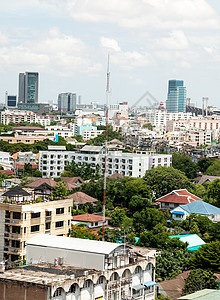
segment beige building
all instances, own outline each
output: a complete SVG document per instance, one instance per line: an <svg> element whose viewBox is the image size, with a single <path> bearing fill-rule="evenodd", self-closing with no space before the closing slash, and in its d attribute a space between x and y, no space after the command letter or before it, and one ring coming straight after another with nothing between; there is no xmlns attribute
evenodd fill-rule
<svg viewBox="0 0 220 300"><path fill-rule="evenodd" d="M41 233L46 234L67 236L69 230L71 225L71 215L72 199L65 199L67 200L62 200L28 204L25 202L18 204L0 203L0 217L1 221L0 226L0 261L4 258L10 260L16 260L20 257L23 258L26 254L25 242L35 235Z"/></svg>
<svg viewBox="0 0 220 300"><path fill-rule="evenodd" d="M0 141L5 141L11 143L17 143L34 144L35 142L44 141L46 139L48 139L54 141L55 141L56 137L55 136L51 136L45 135L46 136L38 135L34 136L20 135L17 133L16 132L14 136L0 136Z"/></svg>
<svg viewBox="0 0 220 300"><path fill-rule="evenodd" d="M36 115L35 113L31 111L13 110L6 110L1 112L1 123L7 125L10 123L17 123L24 122L35 123L36 121Z"/></svg>

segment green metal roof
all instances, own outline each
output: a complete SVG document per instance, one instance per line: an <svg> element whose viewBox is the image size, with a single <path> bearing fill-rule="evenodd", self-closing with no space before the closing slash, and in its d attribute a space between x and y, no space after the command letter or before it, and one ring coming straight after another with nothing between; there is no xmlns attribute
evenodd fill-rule
<svg viewBox="0 0 220 300"><path fill-rule="evenodd" d="M208 289L203 289L205 290L198 291L194 293L178 298L178 300L219 300L220 298L220 290Z"/></svg>
<svg viewBox="0 0 220 300"><path fill-rule="evenodd" d="M187 247L189 251L197 251L200 246L205 244L205 242L196 234L188 234L184 235L173 235L168 237L173 238L175 237L178 238L183 242L186 243L186 242L188 243L188 247Z"/></svg>

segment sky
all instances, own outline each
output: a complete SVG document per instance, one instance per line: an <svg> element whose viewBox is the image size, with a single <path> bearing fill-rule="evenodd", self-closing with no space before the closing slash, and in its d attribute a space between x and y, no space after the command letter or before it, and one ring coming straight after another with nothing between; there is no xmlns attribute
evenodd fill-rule
<svg viewBox="0 0 220 300"><path fill-rule="evenodd" d="M106 97L106 83L107 61L108 53L110 56L110 103L116 103L127 100L130 106L136 102L147 90L159 101L166 101L168 79L183 79L187 90L187 96L201 108L202 97L209 97L209 105L220 107L219 85L220 57L220 0L214 0L73 0L10 0L1 2L0 11L1 15L0 22L0 102L4 101L6 90L11 95L18 94L18 72L34 71L39 72L39 102L52 102L57 103L57 95L62 92L72 92L82 96L82 103L89 103L94 100L104 104ZM145 98L138 104L146 105Z"/></svg>

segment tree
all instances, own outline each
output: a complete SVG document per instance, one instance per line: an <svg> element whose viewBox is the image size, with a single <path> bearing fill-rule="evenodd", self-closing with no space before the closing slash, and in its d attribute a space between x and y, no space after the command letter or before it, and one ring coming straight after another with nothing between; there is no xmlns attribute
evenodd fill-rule
<svg viewBox="0 0 220 300"><path fill-rule="evenodd" d="M145 123L143 126L143 128L146 128L152 131L153 129L153 127L151 123Z"/></svg>
<svg viewBox="0 0 220 300"><path fill-rule="evenodd" d="M98 240L102 237L98 235L91 231L91 230L84 227L80 227L76 225L72 225L69 234L70 237L86 239L94 240Z"/></svg>
<svg viewBox="0 0 220 300"><path fill-rule="evenodd" d="M207 198L208 202L212 203L212 204L217 206L220 207L220 179L219 179L214 180L214 181L207 184Z"/></svg>
<svg viewBox="0 0 220 300"><path fill-rule="evenodd" d="M154 208L149 208L147 207L140 212L138 211L134 213L133 218L133 222L134 228L137 233L140 233L146 230L151 230L158 224L166 225L166 220L164 215L163 212L160 211Z"/></svg>
<svg viewBox="0 0 220 300"><path fill-rule="evenodd" d="M205 172L206 175L216 176L220 176L220 160L214 160L212 164L209 166Z"/></svg>
<svg viewBox="0 0 220 300"><path fill-rule="evenodd" d="M94 169L92 166L92 164L83 162L84 163L78 164L74 162L76 161L72 160L73 161L65 166L65 171L63 175L67 175L71 177L81 177L85 180L92 179L96 179L100 178L100 168L98 164L97 163Z"/></svg>
<svg viewBox="0 0 220 300"><path fill-rule="evenodd" d="M166 227L160 223L159 223L150 231L145 231L140 234L140 238L137 244L139 246L145 247L162 248L164 247L168 239L169 235L169 233Z"/></svg>
<svg viewBox="0 0 220 300"><path fill-rule="evenodd" d="M53 200L57 200L66 196L67 196L68 192L66 188L65 182L64 181L60 181L56 186L54 186L55 191L52 194L51 192L50 198Z"/></svg>
<svg viewBox="0 0 220 300"><path fill-rule="evenodd" d="M154 193L155 197L158 198L169 193L174 190L179 189L190 189L193 185L190 181L184 174L184 173L172 167L158 167L146 171L144 178L144 181L145 179L147 185L149 185Z"/></svg>
<svg viewBox="0 0 220 300"><path fill-rule="evenodd" d="M190 258L187 262L188 267L193 269L200 268L206 270L210 270L217 273L220 272L220 241L213 241L208 244L202 245Z"/></svg>
<svg viewBox="0 0 220 300"><path fill-rule="evenodd" d="M190 179L192 179L196 177L198 169L197 165L193 163L191 158L186 154L182 153L173 153L172 158L172 164L173 168L177 169L184 173Z"/></svg>
<svg viewBox="0 0 220 300"><path fill-rule="evenodd" d="M204 175L206 171L211 164L212 166L213 160L214 159L208 158L203 158L199 160L197 164L199 171L203 173Z"/></svg>
<svg viewBox="0 0 220 300"><path fill-rule="evenodd" d="M42 177L42 173L38 170L35 170L33 173L33 177Z"/></svg>
<svg viewBox="0 0 220 300"><path fill-rule="evenodd" d="M161 278L159 279L166 280L171 279L183 272L186 268L186 262L188 258L189 260L190 255L187 249L187 244L180 241L180 239L176 238L168 238L166 243L163 248L158 254L156 258L156 266L157 264L156 273L156 278Z"/></svg>
<svg viewBox="0 0 220 300"><path fill-rule="evenodd" d="M141 196L135 195L134 197L133 195L130 201L128 206L131 213L136 213L134 212L140 211L147 207L151 207L151 203L149 199L140 197Z"/></svg>
<svg viewBox="0 0 220 300"><path fill-rule="evenodd" d="M213 275L213 272L208 270L204 270L199 268L200 269L197 269L191 270L188 276L185 281L184 289L183 290L183 294L188 294L204 289L218 289L217 277Z"/></svg>

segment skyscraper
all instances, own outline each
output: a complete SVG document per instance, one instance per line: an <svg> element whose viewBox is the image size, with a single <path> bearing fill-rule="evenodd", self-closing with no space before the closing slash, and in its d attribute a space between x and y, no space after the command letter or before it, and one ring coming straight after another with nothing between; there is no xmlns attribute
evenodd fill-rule
<svg viewBox="0 0 220 300"><path fill-rule="evenodd" d="M62 93L58 95L58 111L63 112L74 112L76 108L76 94L67 92L68 93Z"/></svg>
<svg viewBox="0 0 220 300"><path fill-rule="evenodd" d="M27 72L25 73L19 73L19 89L18 102L21 103L38 103L38 82L39 74L36 72Z"/></svg>
<svg viewBox="0 0 220 300"><path fill-rule="evenodd" d="M168 95L166 103L166 108L167 112L186 112L186 87L184 87L184 83L183 80L169 80L168 91Z"/></svg>

